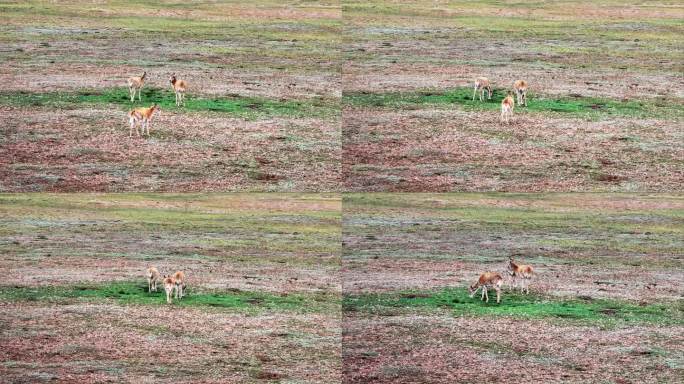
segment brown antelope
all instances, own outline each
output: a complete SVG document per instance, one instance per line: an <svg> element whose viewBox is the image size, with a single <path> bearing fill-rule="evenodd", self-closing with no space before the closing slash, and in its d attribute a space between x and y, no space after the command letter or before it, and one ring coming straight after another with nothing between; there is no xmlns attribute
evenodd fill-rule
<svg viewBox="0 0 684 384"><path fill-rule="evenodd" d="M503 279L499 273L493 272L486 272L481 274L478 281L469 286L469 292L471 299L480 287L482 288L482 295L481 300L489 301L487 292L488 288L492 288L496 290L497 296L497 303L500 303L500 295L501 287L503 283Z"/></svg>
<svg viewBox="0 0 684 384"><path fill-rule="evenodd" d="M147 272L148 284L148 292L157 291L157 283L160 278L160 276L159 272L154 266L148 268Z"/></svg>
<svg viewBox="0 0 684 384"><path fill-rule="evenodd" d="M529 265L519 265L514 262L513 256L509 256L509 261L508 270L514 282L520 279L521 283L520 285L521 293L524 291L529 294L529 281L534 273L533 268Z"/></svg>
<svg viewBox="0 0 684 384"><path fill-rule="evenodd" d="M180 299L183 297L184 293L185 285L184 280L185 282L185 276L184 272L180 271L177 271L173 276L176 291L175 295L176 299Z"/></svg>
<svg viewBox="0 0 684 384"><path fill-rule="evenodd" d="M172 86L175 93L176 99L176 105L179 106L184 103L185 93L187 86L187 82L183 80L180 80L176 78L175 74L170 77L169 80Z"/></svg>
<svg viewBox="0 0 684 384"><path fill-rule="evenodd" d="M518 105L523 106L527 106L526 101L527 82L524 80L518 80L514 82L514 91L517 97L517 101Z"/></svg>
<svg viewBox="0 0 684 384"><path fill-rule="evenodd" d="M514 106L515 104L514 100L511 94L509 93L506 98L503 99L501 105L501 122L505 122L508 123L510 118L512 118Z"/></svg>
<svg viewBox="0 0 684 384"><path fill-rule="evenodd" d="M483 101L484 93L486 89L488 92L488 99L490 99L491 101L492 91L490 84L490 81L485 77L480 77L475 80L474 87L474 91L472 100L474 101L476 94L479 89L480 93L479 101Z"/></svg>
<svg viewBox="0 0 684 384"><path fill-rule="evenodd" d="M174 288L175 290L176 284L175 279L171 276L169 276L165 275L163 281L166 294L166 299L167 303L171 304L172 302L172 295Z"/></svg>
<svg viewBox="0 0 684 384"><path fill-rule="evenodd" d="M146 73L145 71L142 76L138 77L131 77L127 79L129 89L129 93L131 98L131 102L134 102L136 92L137 90L139 102L141 101L141 97L140 93L145 81Z"/></svg>
<svg viewBox="0 0 684 384"><path fill-rule="evenodd" d="M131 110L128 114L130 126L129 137L132 137L132 133L134 128L138 137L140 137L140 133L138 130L138 125L140 125L144 136L147 129L147 136L150 136L149 129L149 125L151 120L156 112L160 110L157 104L155 104L148 108L138 108Z"/></svg>

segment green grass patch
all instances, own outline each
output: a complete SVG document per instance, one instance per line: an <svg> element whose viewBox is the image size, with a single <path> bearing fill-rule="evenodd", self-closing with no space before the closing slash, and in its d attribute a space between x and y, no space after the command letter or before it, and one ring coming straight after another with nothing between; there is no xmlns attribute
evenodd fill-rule
<svg viewBox="0 0 684 384"><path fill-rule="evenodd" d="M684 301L673 303L658 303L642 305L625 301L597 299L586 297L574 299L561 299L531 294L527 296L503 290L501 303L496 304L496 292L489 292L490 302L486 303L480 300L480 290L473 299L469 297L466 287L444 289L439 291L406 291L394 293L379 293L356 295L346 295L343 300L343 310L369 313L379 315L393 315L423 309L444 309L452 311L455 316L465 315L486 316L507 316L519 318L550 318L609 326L622 323L684 324Z"/></svg>
<svg viewBox="0 0 684 384"><path fill-rule="evenodd" d="M253 97L232 96L207 98L187 95L185 105L181 107L175 106L175 96L172 91L155 88L142 88L142 102L138 101L131 103L128 89L121 87L98 90L85 90L74 92L50 92L42 93L20 92L0 92L0 104L20 106L43 106L59 108L68 108L83 104L96 105L117 105L126 110L150 105L156 103L164 110L172 110L196 112L210 112L228 114L249 119L277 116L290 117L327 117L339 115L339 108L334 101L321 98L305 100L276 100Z"/></svg>
<svg viewBox="0 0 684 384"><path fill-rule="evenodd" d="M620 116L642 118L684 118L684 111L681 105L663 101L652 100L644 101L620 101L582 96L559 98L549 98L528 94L528 107L515 106L517 111L546 112L568 114L588 118L598 118L612 116ZM454 89L438 91L371 93L365 92L343 93L343 104L347 106L360 107L374 107L395 109L402 108L417 108L423 106L448 105L458 105L467 110L499 110L501 102L508 91L504 89L494 89L492 99L481 102L478 97L472 100L473 88L462 87Z"/></svg>
<svg viewBox="0 0 684 384"><path fill-rule="evenodd" d="M329 293L313 294L279 294L260 292L250 292L237 290L231 291L195 291L191 285L187 289L185 298L178 300L174 300L172 305L186 307L212 307L244 312L275 311L317 312L339 310L339 297ZM81 284L69 286L22 287L4 286L0 287L0 301L22 301L26 302L43 301L70 303L81 300L90 301L103 301L112 300L123 305L167 305L163 286L159 286L159 292L148 293L146 283L124 282L114 282L103 284Z"/></svg>

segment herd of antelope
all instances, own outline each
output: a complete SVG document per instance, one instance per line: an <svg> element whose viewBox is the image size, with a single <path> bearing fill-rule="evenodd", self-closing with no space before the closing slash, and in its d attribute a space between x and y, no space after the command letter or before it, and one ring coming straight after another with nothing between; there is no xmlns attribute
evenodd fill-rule
<svg viewBox="0 0 684 384"><path fill-rule="evenodd" d="M129 137L132 137L134 128L139 138L140 134L137 127L140 126L144 137L146 130L149 137L149 125L155 113L160 110L158 104L154 104L148 108L135 108L128 113L129 125L130 123ZM185 106L185 93L188 85L186 81L178 78L173 73L169 80L175 94L175 98L176 106ZM130 77L127 81L131 102L135 103L136 92L138 96L138 101L141 101L141 91L146 81L147 73L143 72L141 76Z"/></svg>
<svg viewBox="0 0 684 384"><path fill-rule="evenodd" d="M171 305L174 292L175 290L175 299L179 300L183 298L186 285L185 275L183 271L177 271L172 275L166 275L162 276L154 266L148 268L147 273L148 289L148 293L155 292L157 291L157 284L159 281L163 282L166 295L166 300Z"/></svg>
<svg viewBox="0 0 684 384"><path fill-rule="evenodd" d="M502 100L501 107L501 122L509 123L513 115L513 111L515 104L513 93L516 95L518 105L527 106L527 82L524 80L516 80L513 85L513 92L508 91L507 96ZM128 113L130 128L128 137L132 137L134 128L137 136L141 137L137 127L140 126L143 134L149 136L149 124L155 113L159 111L159 106L155 104L148 108L135 108ZM185 94L187 87L187 81L177 78L173 73L169 79L169 81L175 94L175 100L176 106L181 106L185 105ZM138 97L138 101L141 101L141 91L146 81L147 73L143 72L141 76L130 77L127 81L131 102L135 102L136 92ZM492 88L489 79L485 77L479 77L474 81L473 102L479 90L479 100L484 101L485 90L487 93L487 99L491 101L492 93Z"/></svg>
<svg viewBox="0 0 684 384"><path fill-rule="evenodd" d="M527 91L527 82L524 80L516 80L513 85L513 92L508 91L507 96L502 100L501 107L501 122L505 122L508 123L512 117L515 104L513 97L514 92L516 96L518 105L527 106L527 101L526 97ZM477 93L480 91L479 98L480 101L484 101L484 94L486 90L488 94L487 100L491 100L492 90L489 79L485 77L480 77L475 80L472 100L474 101Z"/></svg>
<svg viewBox="0 0 684 384"><path fill-rule="evenodd" d="M471 299L475 295L478 289L482 290L481 300L489 302L488 289L495 289L497 296L497 303L500 303L500 296L504 280L500 273L496 272L486 272L481 274L478 280L469 286L469 292ZM521 293L529 293L529 282L533 275L533 268L529 265L517 264L511 255L510 255L507 271L511 278L511 282L508 287L514 287L517 281L520 288Z"/></svg>

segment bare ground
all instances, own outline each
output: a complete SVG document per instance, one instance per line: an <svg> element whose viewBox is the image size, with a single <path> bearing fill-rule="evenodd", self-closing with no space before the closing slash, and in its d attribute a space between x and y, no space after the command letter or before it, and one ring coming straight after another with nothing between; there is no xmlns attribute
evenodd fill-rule
<svg viewBox="0 0 684 384"><path fill-rule="evenodd" d="M351 315L345 316L343 346L345 383L471 383L476 382L509 383L524 381L551 383L621 383L676 382L681 374L682 353L679 346L683 341L681 327L633 327L608 331L594 327L565 325L546 321L460 317L455 318L446 314L440 317L419 315L363 318Z"/></svg>
<svg viewBox="0 0 684 384"><path fill-rule="evenodd" d="M231 314L218 310L198 310L190 308L120 306L105 304L51 305L29 303L2 303L0 344L2 344L0 372L3 381L18 383L57 380L64 383L91 382L125 382L148 383L171 380L184 383L266 382L289 380L310 383L328 383L340 380L339 319L333 315L264 314L260 315Z"/></svg>
<svg viewBox="0 0 684 384"><path fill-rule="evenodd" d="M0 120L7 134L0 147L0 189L7 191L182 191L295 190L301 191L336 190L340 180L339 171L339 127L324 120L279 118L251 121L202 113L179 113L164 110L151 124L151 138L130 138L124 112L96 108L56 111L50 108L0 107Z"/></svg>
<svg viewBox="0 0 684 384"><path fill-rule="evenodd" d="M621 118L593 121L570 118L540 116L523 112L510 124L500 124L497 112L466 112L455 110L389 111L353 108L345 112L343 172L347 189L359 191L448 191L452 190L471 191L491 190L504 191L615 191L632 190L671 191L678 189L684 179L684 148L678 123L664 120L633 120Z"/></svg>

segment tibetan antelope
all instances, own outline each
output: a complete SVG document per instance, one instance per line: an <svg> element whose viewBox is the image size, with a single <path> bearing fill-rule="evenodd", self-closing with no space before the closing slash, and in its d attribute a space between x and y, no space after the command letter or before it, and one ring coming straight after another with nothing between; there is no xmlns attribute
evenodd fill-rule
<svg viewBox="0 0 684 384"><path fill-rule="evenodd" d="M157 104L155 104L148 108L137 108L133 110L128 113L130 128L129 133L129 137L132 137L132 133L134 128L138 137L140 137L140 133L138 130L138 125L140 125L144 136L147 129L147 136L151 135L150 134L149 129L149 125L151 120L156 112L160 110Z"/></svg>
<svg viewBox="0 0 684 384"><path fill-rule="evenodd" d="M148 268L147 272L148 286L148 292L157 291L157 283L160 278L160 276L159 272L154 266Z"/></svg>
<svg viewBox="0 0 684 384"><path fill-rule="evenodd" d="M510 118L512 118L514 106L515 104L514 100L511 94L509 93L506 98L503 99L501 105L501 122L505 122L508 123Z"/></svg>
<svg viewBox="0 0 684 384"><path fill-rule="evenodd" d="M479 89L480 93L479 101L483 101L484 93L486 89L488 93L488 99L491 100L492 90L490 85L490 81L485 77L480 77L475 80L474 86L474 91L472 99L474 102L476 94Z"/></svg>
<svg viewBox="0 0 684 384"><path fill-rule="evenodd" d="M514 91L517 97L517 101L518 105L523 106L527 106L526 101L527 82L524 80L518 80L514 82Z"/></svg>
<svg viewBox="0 0 684 384"><path fill-rule="evenodd" d="M140 93L145 81L146 75L146 71L139 77L131 77L127 80L129 89L129 93L131 98L131 102L134 102L136 92L137 90L139 102L141 101L141 97Z"/></svg>
<svg viewBox="0 0 684 384"><path fill-rule="evenodd" d="M175 75L172 75L169 80L172 86L175 93L176 99L176 105L179 106L184 103L185 93L187 86L186 81L177 79Z"/></svg>
<svg viewBox="0 0 684 384"><path fill-rule="evenodd" d="M176 287L176 283L175 279L171 276L169 276L165 275L163 280L165 292L166 292L166 299L167 303L171 304L172 302L172 297L173 291Z"/></svg>
<svg viewBox="0 0 684 384"><path fill-rule="evenodd" d="M173 276L175 287L176 292L175 295L176 299L181 299L184 295L185 283L185 276L184 272L180 271L177 271Z"/></svg>
<svg viewBox="0 0 684 384"><path fill-rule="evenodd" d="M469 287L469 292L471 299L480 287L482 288L482 295L481 300L488 302L488 288L494 288L497 294L497 303L500 303L500 295L501 287L503 283L503 279L499 273L493 272L486 272L481 274L478 280Z"/></svg>
<svg viewBox="0 0 684 384"><path fill-rule="evenodd" d="M529 281L534 273L532 267L529 265L519 265L514 262L513 256L509 256L509 262L508 269L509 273L513 279L513 281L520 280L521 284L520 285L521 293L524 291L529 294Z"/></svg>

